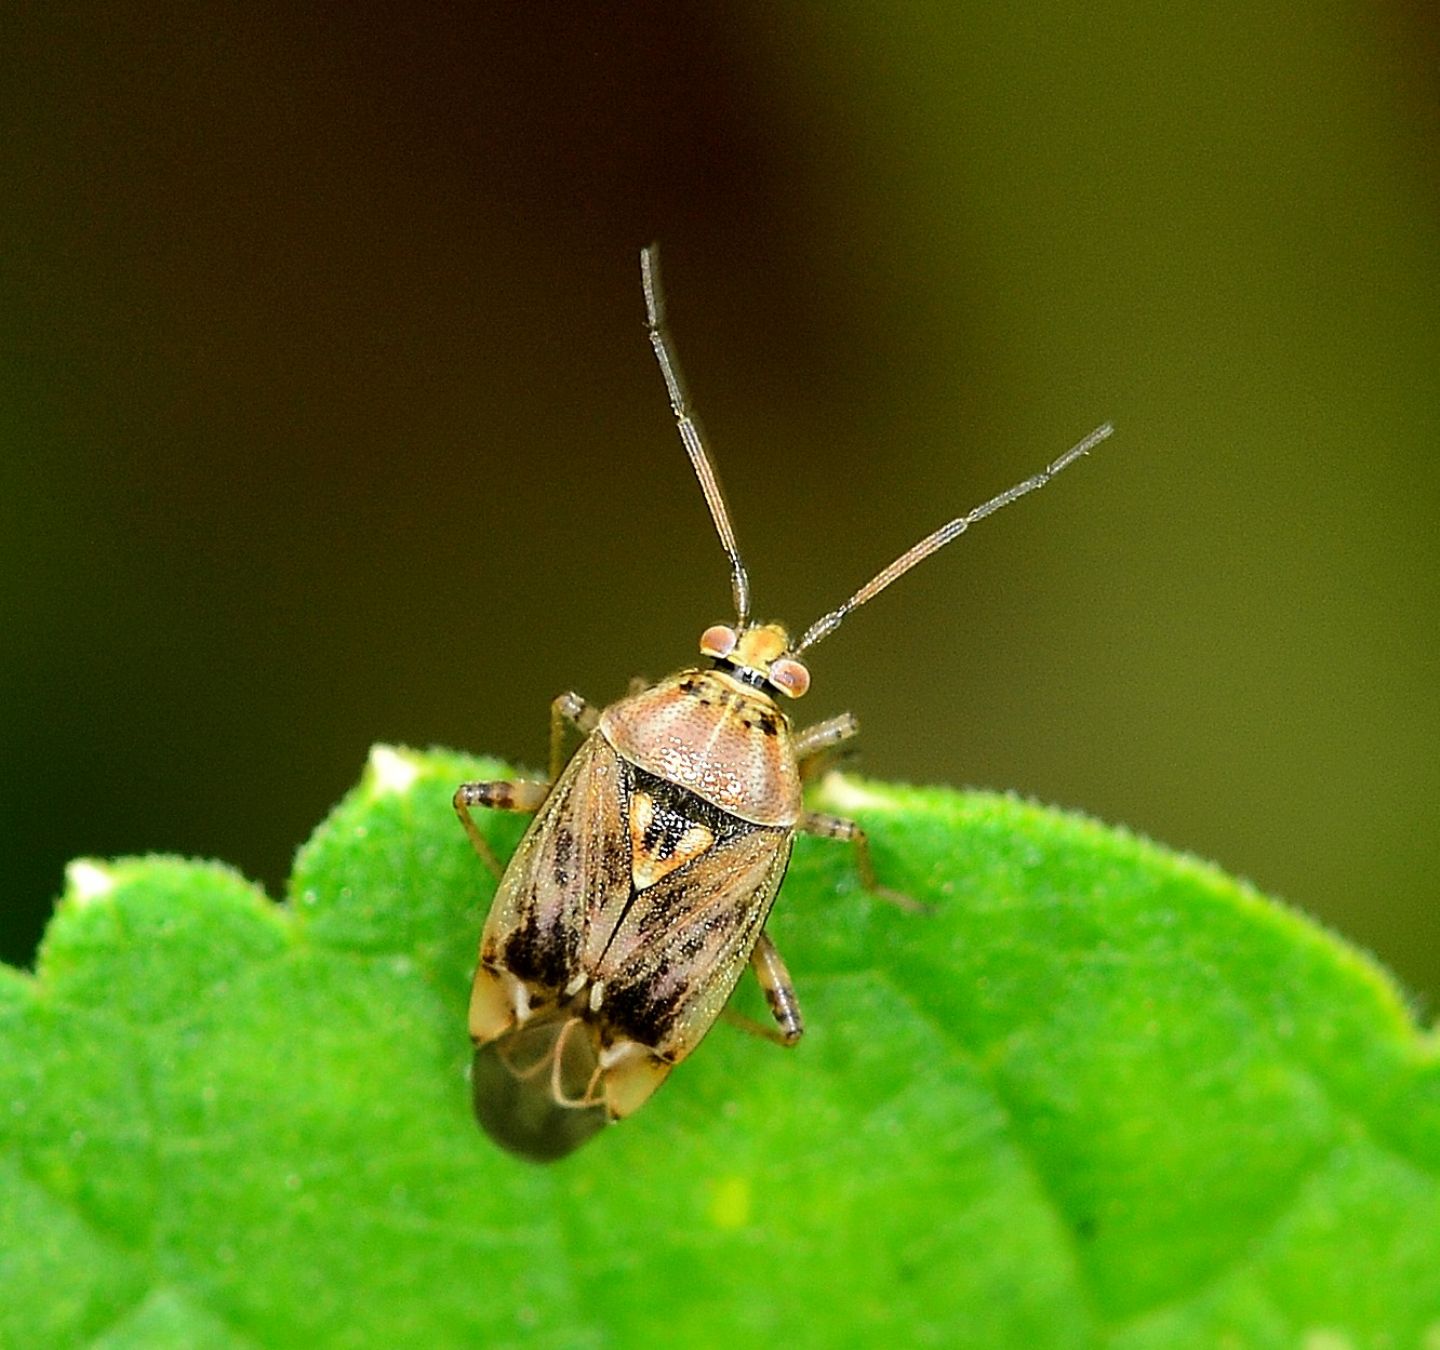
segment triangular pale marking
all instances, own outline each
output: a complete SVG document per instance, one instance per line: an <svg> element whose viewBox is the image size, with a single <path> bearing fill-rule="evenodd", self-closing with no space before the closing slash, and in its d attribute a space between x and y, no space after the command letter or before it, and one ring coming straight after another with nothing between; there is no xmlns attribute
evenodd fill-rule
<svg viewBox="0 0 1440 1350"><path fill-rule="evenodd" d="M655 820L654 801L646 792L635 792L631 798L629 815L632 861L632 881L636 892L644 890L712 847L715 841L714 833L703 824L689 823L677 837L660 832L646 841Z"/></svg>

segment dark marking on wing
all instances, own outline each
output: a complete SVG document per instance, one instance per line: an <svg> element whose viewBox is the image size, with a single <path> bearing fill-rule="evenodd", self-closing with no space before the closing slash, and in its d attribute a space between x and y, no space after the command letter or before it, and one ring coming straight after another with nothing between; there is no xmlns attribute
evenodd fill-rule
<svg viewBox="0 0 1440 1350"><path fill-rule="evenodd" d="M503 966L520 978L532 981L546 989L558 990L567 983L578 959L579 932L572 925L541 927L535 886L532 882L528 904L524 908L521 920L503 943Z"/></svg>
<svg viewBox="0 0 1440 1350"><path fill-rule="evenodd" d="M574 832L566 824L556 824L553 847L552 873L557 886L564 887L569 884L575 843Z"/></svg>
<svg viewBox="0 0 1440 1350"><path fill-rule="evenodd" d="M659 882L655 889L666 891L663 902L632 910L628 918L633 955L606 981L605 1018L616 1031L649 1046L664 1045L680 1019L689 1012L698 989L710 984L719 974L716 965L732 969L737 944L745 947L742 964L769 908L750 905L750 893L722 894Z"/></svg>
<svg viewBox="0 0 1440 1350"><path fill-rule="evenodd" d="M718 844L760 828L725 811L681 786L631 765L634 781L634 790L646 793L653 801L655 821L679 822L671 827L676 830L676 839L690 824L701 824L713 834ZM649 847L649 830L645 838Z"/></svg>
<svg viewBox="0 0 1440 1350"><path fill-rule="evenodd" d="M634 983L606 990L605 1020L619 1034L647 1045L658 1045L668 1033L679 1013L681 1004L688 992L684 985L673 985L662 994L656 987Z"/></svg>

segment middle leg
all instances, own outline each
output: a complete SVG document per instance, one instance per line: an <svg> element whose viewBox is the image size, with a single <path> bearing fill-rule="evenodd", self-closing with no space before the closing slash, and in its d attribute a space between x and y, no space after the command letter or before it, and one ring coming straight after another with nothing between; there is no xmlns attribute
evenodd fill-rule
<svg viewBox="0 0 1440 1350"><path fill-rule="evenodd" d="M871 855L868 836L859 824L849 819L820 812L805 811L797 827L805 833L818 837L850 842L853 846L857 869L862 884L866 890L904 909L914 912L928 912L929 907L902 893L885 886L878 881Z"/></svg>
<svg viewBox="0 0 1440 1350"><path fill-rule="evenodd" d="M488 842L480 831L471 813L474 807L522 813L534 812L542 805L563 766L564 733L567 726L573 726L588 735L599 721L599 711L572 690L552 700L550 722L550 772L548 781L524 780L493 780L462 783L451 800L476 854L498 880L503 870Z"/></svg>

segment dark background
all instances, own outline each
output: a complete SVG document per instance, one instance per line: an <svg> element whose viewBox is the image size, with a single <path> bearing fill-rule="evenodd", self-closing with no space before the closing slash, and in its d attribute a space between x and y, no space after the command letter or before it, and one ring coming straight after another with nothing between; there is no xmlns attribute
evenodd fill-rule
<svg viewBox="0 0 1440 1350"><path fill-rule="evenodd" d="M1440 266L1440 50L1433 8L1319 5L1282 17L1233 0L1192 15L1149 6L582 6L11 5L0 33L0 860L3 955L27 961L70 857L160 850L228 859L278 893L295 845L356 777L372 741L450 744L540 763L548 699L571 686L600 701L689 660L701 628L728 615L727 576L642 335L637 248L664 240L672 323L734 506L761 613L803 626L921 534L1036 468L1107 417L1117 437L1041 495L986 523L815 650L809 717L853 707L865 726L863 769L881 777L1001 787L1086 811L1219 861L1379 952L1424 1004L1440 991L1436 865L1440 748Z"/></svg>

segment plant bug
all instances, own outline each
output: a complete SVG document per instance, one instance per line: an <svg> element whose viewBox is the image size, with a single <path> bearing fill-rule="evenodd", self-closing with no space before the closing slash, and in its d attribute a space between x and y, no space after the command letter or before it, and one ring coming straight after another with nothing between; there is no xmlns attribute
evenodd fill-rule
<svg viewBox="0 0 1440 1350"><path fill-rule="evenodd" d="M799 1042L804 1023L789 973L765 927L799 832L850 842L866 889L908 902L877 884L864 832L852 821L804 809L801 787L829 750L857 733L856 719L846 713L797 732L776 699L799 699L811 682L801 655L901 575L991 513L1039 487L1111 434L1106 423L1044 469L921 540L793 641L783 626L751 618L749 585L724 497L691 408L667 331L654 246L640 253L648 331L684 445L730 565L735 621L706 628L698 643L710 666L687 669L599 710L571 691L552 702L548 780L469 782L456 789L453 804L474 848L500 880L480 941L469 1012L474 1109L481 1125L502 1146L536 1162L562 1158L607 1124L635 1112L708 1033L748 963L755 973L777 1026L756 1029L787 1046ZM536 813L503 873L470 814L474 807ZM568 726L585 738L566 764L562 751Z"/></svg>

